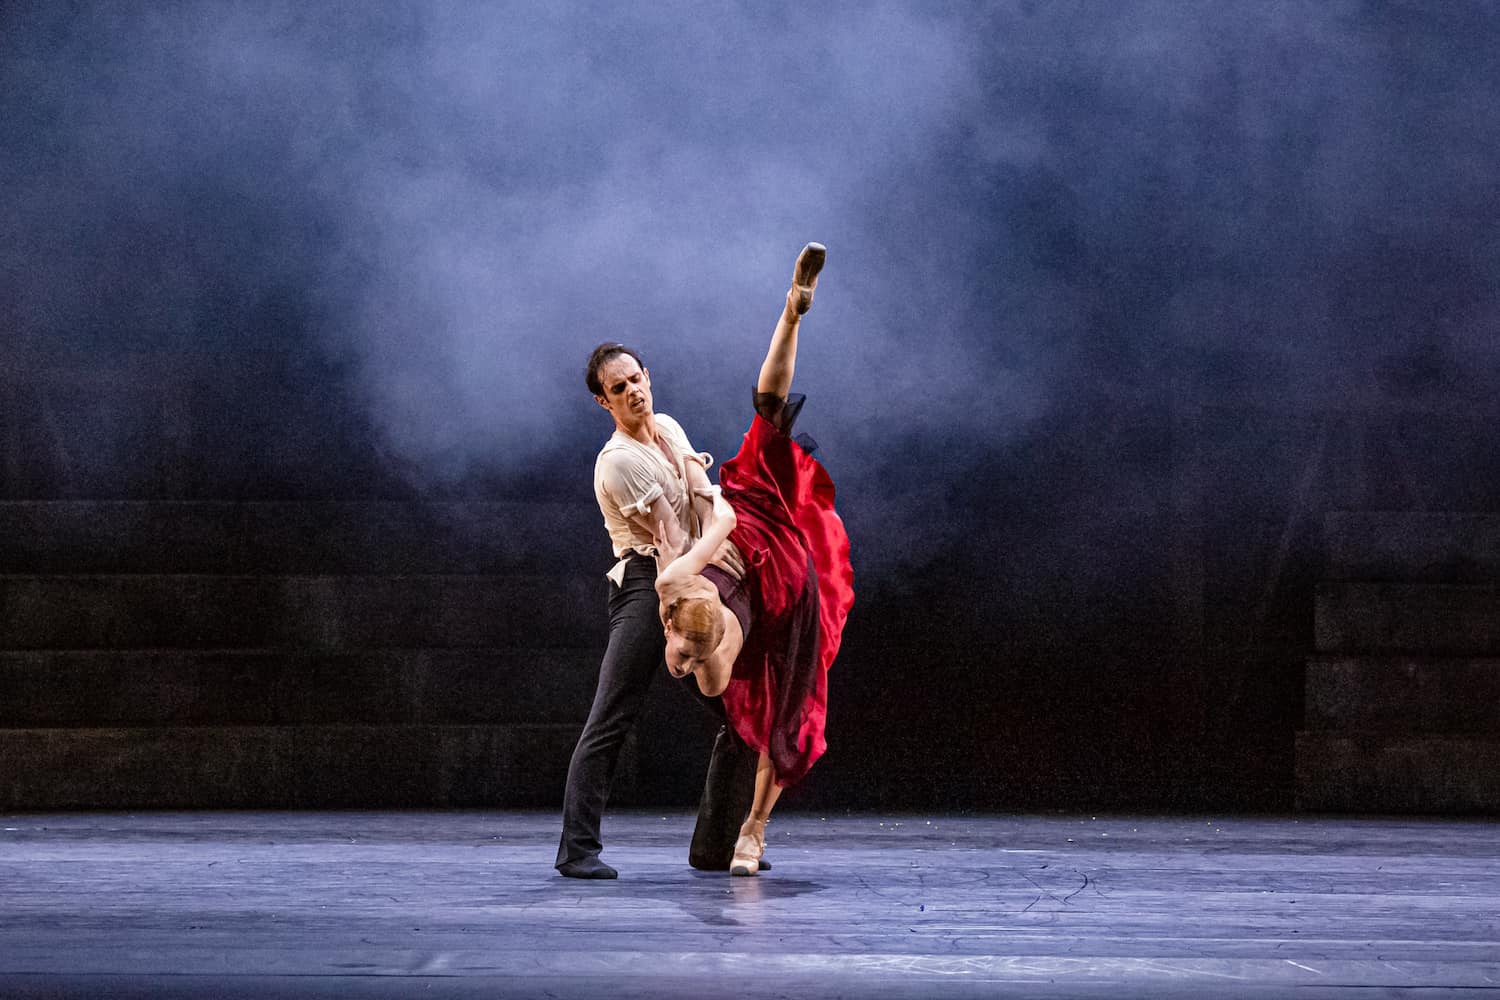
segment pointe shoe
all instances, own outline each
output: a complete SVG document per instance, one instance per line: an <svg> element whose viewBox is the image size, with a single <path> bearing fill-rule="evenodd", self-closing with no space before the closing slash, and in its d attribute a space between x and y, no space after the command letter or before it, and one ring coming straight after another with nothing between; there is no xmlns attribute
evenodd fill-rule
<svg viewBox="0 0 1500 1000"><path fill-rule="evenodd" d="M826 261L826 249L822 244L809 242L801 251L795 265L792 287L788 294L788 301L795 313L800 316L808 311L812 301L818 275Z"/></svg>
<svg viewBox="0 0 1500 1000"><path fill-rule="evenodd" d="M756 876L760 869L760 860L764 850L765 820L747 819L741 828L740 836L736 843L730 869L731 876Z"/></svg>

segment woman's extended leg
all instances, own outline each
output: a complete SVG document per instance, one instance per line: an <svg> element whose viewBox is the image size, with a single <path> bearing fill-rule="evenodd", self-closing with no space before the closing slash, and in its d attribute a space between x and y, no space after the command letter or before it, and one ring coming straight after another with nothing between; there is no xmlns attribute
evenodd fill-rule
<svg viewBox="0 0 1500 1000"><path fill-rule="evenodd" d="M784 399L788 395L794 372L797 347L797 332L801 317L811 305L818 275L826 258L826 248L819 243L808 243L799 254L794 271L792 287L788 292L784 309L773 335L757 384L757 393L768 393Z"/></svg>
<svg viewBox="0 0 1500 1000"><path fill-rule="evenodd" d="M781 786L776 783L774 768L768 753L761 752L757 768L754 796L749 817L741 827L739 839L736 843L731 868L731 875L756 875L759 869L759 860L764 851L764 837L766 824L770 814L781 792Z"/></svg>

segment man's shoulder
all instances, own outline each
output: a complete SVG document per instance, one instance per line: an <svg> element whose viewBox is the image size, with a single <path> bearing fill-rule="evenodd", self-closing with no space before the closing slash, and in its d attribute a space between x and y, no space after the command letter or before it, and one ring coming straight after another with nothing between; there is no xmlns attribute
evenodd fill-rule
<svg viewBox="0 0 1500 1000"><path fill-rule="evenodd" d="M618 461L623 458L633 454L629 440L619 433L614 433L604 442L596 456L596 467Z"/></svg>
<svg viewBox="0 0 1500 1000"><path fill-rule="evenodd" d="M605 441L597 455L595 465L596 473L606 469L652 469L653 465L649 458L649 454L641 445L622 433L615 432Z"/></svg>
<svg viewBox="0 0 1500 1000"><path fill-rule="evenodd" d="M658 434L665 439L680 451L693 451L689 438L679 422L669 415L662 413L656 413L655 417Z"/></svg>

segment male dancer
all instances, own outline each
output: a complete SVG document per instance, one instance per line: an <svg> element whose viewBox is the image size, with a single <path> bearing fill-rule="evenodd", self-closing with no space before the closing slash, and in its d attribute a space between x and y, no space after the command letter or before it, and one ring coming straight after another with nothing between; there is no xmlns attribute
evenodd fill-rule
<svg viewBox="0 0 1500 1000"><path fill-rule="evenodd" d="M706 468L712 459L694 451L680 425L670 415L654 413L650 377L635 351L615 342L595 348L586 366L586 384L596 400L612 417L616 428L595 462L595 493L618 561L609 574L609 635L591 711L571 759L564 799L563 829L555 867L566 877L614 879L618 872L599 858L602 815L622 746L641 709L653 677L663 672L665 642L657 605L654 531L665 531L671 550L680 551L699 536L697 504L712 504ZM691 866L708 870L728 870L739 826L751 802L756 757L727 726L716 739L689 856ZM722 716L718 698L707 701ZM686 682L696 696L697 688L690 678Z"/></svg>

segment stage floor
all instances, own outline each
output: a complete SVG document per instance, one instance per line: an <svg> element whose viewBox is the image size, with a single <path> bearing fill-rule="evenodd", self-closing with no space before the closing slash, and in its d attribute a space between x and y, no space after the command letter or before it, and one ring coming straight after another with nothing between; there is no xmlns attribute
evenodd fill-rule
<svg viewBox="0 0 1500 1000"><path fill-rule="evenodd" d="M614 883L563 880L552 871L558 820L551 812L404 812L55 814L0 816L0 997L642 997L1331 997L1432 996L1500 989L1500 823L1479 821L1289 817L818 815L788 813L773 820L768 841L774 871L749 879L691 871L684 863L692 816L634 811L607 816L605 858L622 871Z"/></svg>

